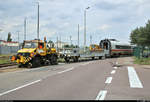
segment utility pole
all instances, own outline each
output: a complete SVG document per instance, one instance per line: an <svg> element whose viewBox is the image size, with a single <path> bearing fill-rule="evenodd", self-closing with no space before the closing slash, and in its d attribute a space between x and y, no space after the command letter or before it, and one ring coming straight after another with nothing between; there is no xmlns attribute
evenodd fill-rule
<svg viewBox="0 0 150 102"><path fill-rule="evenodd" d="M26 20L27 18L25 16L24 23L24 40L26 40Z"/></svg>
<svg viewBox="0 0 150 102"><path fill-rule="evenodd" d="M92 36L90 34L90 44L92 44Z"/></svg>
<svg viewBox="0 0 150 102"><path fill-rule="evenodd" d="M79 46L79 23L78 25L78 48Z"/></svg>
<svg viewBox="0 0 150 102"><path fill-rule="evenodd" d="M91 7L87 7L84 11L84 51L85 53L86 45L86 10L90 8Z"/></svg>
<svg viewBox="0 0 150 102"><path fill-rule="evenodd" d="M37 23L37 38L39 41L39 2L35 2L38 4L38 8L36 9L38 9L37 16L38 16Z"/></svg>
<svg viewBox="0 0 150 102"><path fill-rule="evenodd" d="M17 31L18 33L18 49L20 49L19 42L19 32L21 31Z"/></svg>
<svg viewBox="0 0 150 102"><path fill-rule="evenodd" d="M86 9L84 12L84 51L85 53L86 41Z"/></svg>
<svg viewBox="0 0 150 102"><path fill-rule="evenodd" d="M2 29L0 29L0 33L2 31ZM1 40L2 40L1 36L0 39ZM0 34L0 35L1 35L2 34Z"/></svg>
<svg viewBox="0 0 150 102"><path fill-rule="evenodd" d="M18 35L18 44L19 42L19 32L21 31L17 31Z"/></svg>
<svg viewBox="0 0 150 102"><path fill-rule="evenodd" d="M72 45L72 39L71 41L72 37L71 35L70 38L70 45Z"/></svg>
<svg viewBox="0 0 150 102"><path fill-rule="evenodd" d="M60 49L61 47L61 35L59 35L60 37Z"/></svg>
<svg viewBox="0 0 150 102"><path fill-rule="evenodd" d="M57 52L58 50L58 35L57 37Z"/></svg>

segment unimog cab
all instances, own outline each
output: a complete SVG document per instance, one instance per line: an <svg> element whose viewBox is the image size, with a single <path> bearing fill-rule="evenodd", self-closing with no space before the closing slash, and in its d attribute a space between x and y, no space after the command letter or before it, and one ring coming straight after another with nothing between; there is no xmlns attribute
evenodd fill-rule
<svg viewBox="0 0 150 102"><path fill-rule="evenodd" d="M22 47L19 51L18 49L17 55L12 56L12 59L10 60L15 61L17 62L19 67L30 67L28 68L35 67L39 67L37 66L52 64L52 65L57 64L57 60L58 56L56 52L56 49L54 48L48 47L46 40L46 38L44 38L44 42L41 40L37 40L39 39L25 41L23 42Z"/></svg>

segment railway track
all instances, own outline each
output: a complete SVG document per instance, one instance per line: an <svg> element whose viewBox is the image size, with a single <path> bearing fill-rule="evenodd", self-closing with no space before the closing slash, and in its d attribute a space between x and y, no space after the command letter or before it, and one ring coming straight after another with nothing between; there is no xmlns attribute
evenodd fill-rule
<svg viewBox="0 0 150 102"><path fill-rule="evenodd" d="M14 66L18 64L16 63L6 63L4 64L0 64L0 68L5 67ZM68 63L77 63L87 61L91 61L93 59L81 59L83 60L79 60L79 62L75 62L71 61ZM126 56L120 56L123 57L128 57ZM114 57L117 58L119 57ZM97 60L99 59L94 59Z"/></svg>
<svg viewBox="0 0 150 102"><path fill-rule="evenodd" d="M4 63L2 63L0 64L0 68L5 67L7 67L17 65L17 63L11 62L10 59L11 56L0 56L0 61Z"/></svg>
<svg viewBox="0 0 150 102"><path fill-rule="evenodd" d="M7 67L17 65L17 63L6 63L4 64L0 64L0 68L5 67Z"/></svg>

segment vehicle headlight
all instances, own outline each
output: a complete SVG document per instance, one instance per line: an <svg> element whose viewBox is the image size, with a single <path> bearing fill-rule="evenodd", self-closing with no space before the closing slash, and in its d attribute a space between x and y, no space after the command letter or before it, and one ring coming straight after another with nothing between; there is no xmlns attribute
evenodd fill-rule
<svg viewBox="0 0 150 102"><path fill-rule="evenodd" d="M32 53L31 52L30 57L33 57L34 55L34 53Z"/></svg>

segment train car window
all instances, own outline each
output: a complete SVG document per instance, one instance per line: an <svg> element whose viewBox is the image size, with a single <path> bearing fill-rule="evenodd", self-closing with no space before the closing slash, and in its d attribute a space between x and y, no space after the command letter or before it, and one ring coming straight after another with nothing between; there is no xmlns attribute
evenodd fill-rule
<svg viewBox="0 0 150 102"><path fill-rule="evenodd" d="M93 45L90 47L95 48L95 46Z"/></svg>
<svg viewBox="0 0 150 102"><path fill-rule="evenodd" d="M119 49L131 49L131 46L128 46L116 45L116 48Z"/></svg>
<svg viewBox="0 0 150 102"><path fill-rule="evenodd" d="M39 48L43 48L44 47L44 43L39 43Z"/></svg>
<svg viewBox="0 0 150 102"><path fill-rule="evenodd" d="M104 45L104 47L107 51L108 49L108 43L105 42Z"/></svg>

